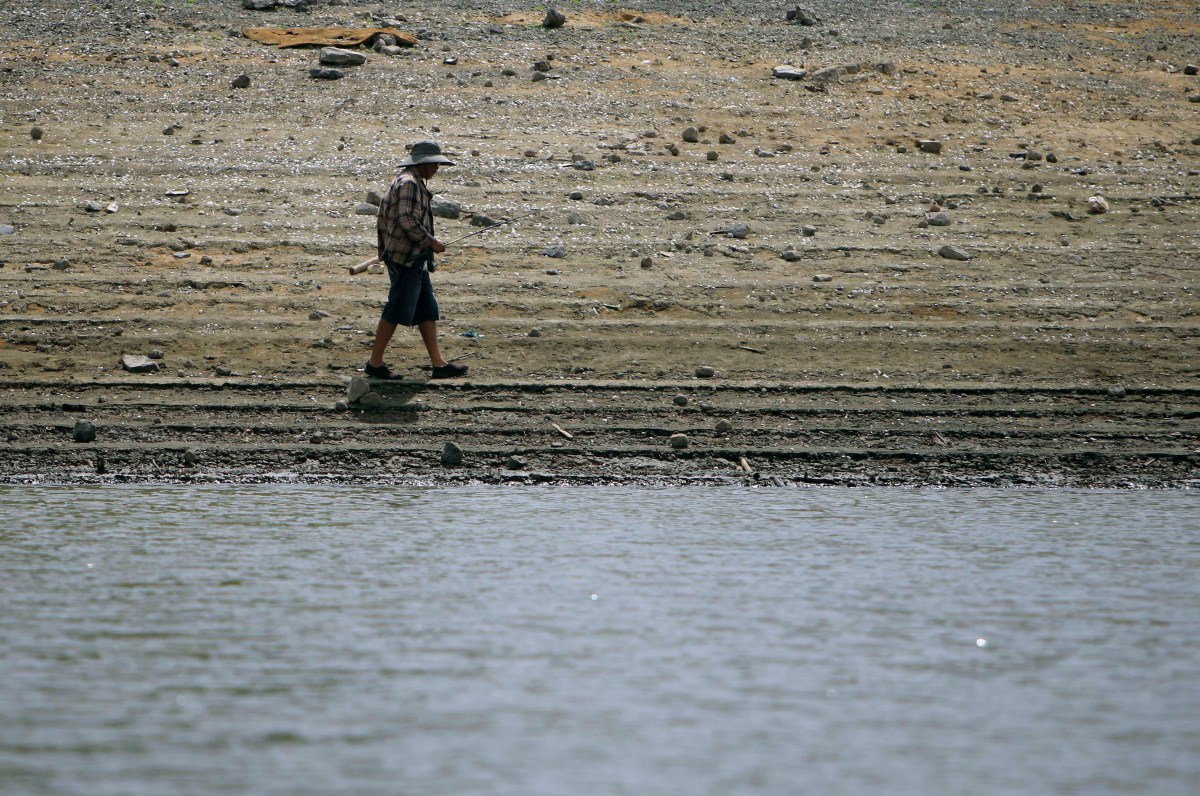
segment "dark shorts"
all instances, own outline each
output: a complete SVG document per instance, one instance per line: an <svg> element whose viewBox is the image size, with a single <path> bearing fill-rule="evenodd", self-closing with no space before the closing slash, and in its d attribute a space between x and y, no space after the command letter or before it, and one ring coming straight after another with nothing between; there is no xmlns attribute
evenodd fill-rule
<svg viewBox="0 0 1200 796"><path fill-rule="evenodd" d="M436 321L440 319L439 310L428 271L416 266L412 267L398 266L388 262L387 267L391 282L388 298L382 312L382 318L391 323L404 326L414 326L427 321Z"/></svg>

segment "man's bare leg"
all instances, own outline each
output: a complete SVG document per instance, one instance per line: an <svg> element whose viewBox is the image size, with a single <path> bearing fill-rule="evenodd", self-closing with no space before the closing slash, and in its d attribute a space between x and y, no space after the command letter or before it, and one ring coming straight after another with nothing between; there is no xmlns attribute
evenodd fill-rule
<svg viewBox="0 0 1200 796"><path fill-rule="evenodd" d="M441 353L438 342L436 325L436 321L425 321L418 324L418 329L429 356L431 363L434 367L439 367L444 366L448 363Z"/></svg>
<svg viewBox="0 0 1200 796"><path fill-rule="evenodd" d="M379 367L383 365L383 359L384 353L398 325L385 320L381 318L378 324L371 354L368 363L374 367Z"/></svg>

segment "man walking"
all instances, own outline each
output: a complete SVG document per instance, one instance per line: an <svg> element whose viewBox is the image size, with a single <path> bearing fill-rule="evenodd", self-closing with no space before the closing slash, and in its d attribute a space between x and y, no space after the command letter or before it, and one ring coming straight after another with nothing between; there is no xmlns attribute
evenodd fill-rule
<svg viewBox="0 0 1200 796"><path fill-rule="evenodd" d="M413 144L408 157L399 164L403 168L387 190L380 207L377 224L378 256L387 267L390 279L390 291L378 325L370 358L364 370L369 379L400 380L403 376L392 371L383 361L383 355L398 325L417 327L431 361L433 379L462 377L468 371L466 366L449 362L443 357L438 344L436 322L441 318L429 273L435 270L433 254L445 252L445 245L434 236L433 217L431 206L432 195L426 183L437 173L440 165L456 165L443 155L437 142L425 140Z"/></svg>

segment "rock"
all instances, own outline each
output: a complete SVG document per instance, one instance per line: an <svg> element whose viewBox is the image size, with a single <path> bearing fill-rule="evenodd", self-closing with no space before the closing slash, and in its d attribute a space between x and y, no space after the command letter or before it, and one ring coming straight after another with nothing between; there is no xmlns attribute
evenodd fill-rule
<svg viewBox="0 0 1200 796"><path fill-rule="evenodd" d="M70 270L71 264L69 260L63 258L54 262L51 268L56 271L65 271Z"/></svg>
<svg viewBox="0 0 1200 796"><path fill-rule="evenodd" d="M716 162L719 158L719 154L716 150L711 150L706 153L706 159L710 162Z"/></svg>
<svg viewBox="0 0 1200 796"><path fill-rule="evenodd" d="M803 80L808 74L808 70L789 66L778 66L772 69L772 76L775 78L790 80ZM732 141L728 141L722 140L721 143L733 143ZM726 138L723 134L722 139Z"/></svg>
<svg viewBox="0 0 1200 796"><path fill-rule="evenodd" d="M818 70L809 74L807 78L816 83L824 83L839 82L842 76L848 73L844 66L830 66Z"/></svg>
<svg viewBox="0 0 1200 796"><path fill-rule="evenodd" d="M640 264L641 269L651 269L653 266L653 259L648 256L641 259Z"/></svg>
<svg viewBox="0 0 1200 796"><path fill-rule="evenodd" d="M369 189L366 193L364 202L378 206L382 205L383 196L380 192L374 189ZM436 201L437 197L435 195L434 200Z"/></svg>
<svg viewBox="0 0 1200 796"><path fill-rule="evenodd" d="M338 80L345 77L345 73L337 69L329 68L313 68L309 73L312 78L322 80Z"/></svg>
<svg viewBox="0 0 1200 796"><path fill-rule="evenodd" d="M932 154L940 154L942 150L942 143L939 141L922 139L915 142L920 151Z"/></svg>
<svg viewBox="0 0 1200 796"><path fill-rule="evenodd" d="M817 229L810 225L803 225L801 228L801 234L806 237L814 237L817 233Z"/></svg>
<svg viewBox="0 0 1200 796"><path fill-rule="evenodd" d="M472 215L468 225L475 227L489 227L493 226L497 223L487 215L477 213L477 214Z"/></svg>
<svg viewBox="0 0 1200 796"><path fill-rule="evenodd" d="M818 273L813 276L813 283L827 283L832 281L833 279L832 275L827 274L823 273Z"/></svg>
<svg viewBox="0 0 1200 796"><path fill-rule="evenodd" d="M278 4L278 0L243 0L242 7L247 10L256 11L265 11L274 9Z"/></svg>
<svg viewBox="0 0 1200 796"><path fill-rule="evenodd" d="M521 457L516 455L510 455L505 461L505 467L510 470L525 470L528 466L528 461Z"/></svg>
<svg viewBox="0 0 1200 796"><path fill-rule="evenodd" d="M586 224L586 219L582 214L576 211L572 211L567 214L566 219L569 224L574 225L582 225Z"/></svg>
<svg viewBox="0 0 1200 796"><path fill-rule="evenodd" d="M382 395L373 391L369 391L358 399L357 404L360 408L367 409L378 409L384 407L385 401Z"/></svg>
<svg viewBox="0 0 1200 796"><path fill-rule="evenodd" d="M947 244L939 248L938 255L944 258L959 261L968 261L972 259L972 255L963 249L953 245Z"/></svg>
<svg viewBox="0 0 1200 796"><path fill-rule="evenodd" d="M737 239L743 239L747 237L750 231L749 225L743 223L735 223L725 228L715 231L710 234L722 234Z"/></svg>
<svg viewBox="0 0 1200 796"><path fill-rule="evenodd" d="M121 362L123 369L132 373L153 373L158 371L160 367L158 363L146 356L130 354L123 354Z"/></svg>
<svg viewBox="0 0 1200 796"><path fill-rule="evenodd" d="M542 252L544 256L554 258L564 258L568 255L564 244L560 242L557 242L548 247Z"/></svg>
<svg viewBox="0 0 1200 796"><path fill-rule="evenodd" d="M162 350L158 349L152 349L147 353L148 358L155 361L160 361L165 358L165 354Z"/></svg>
<svg viewBox="0 0 1200 796"><path fill-rule="evenodd" d="M798 7L787 11L786 16L786 21L798 23L803 26L814 26L821 20L810 10L802 7Z"/></svg>
<svg viewBox="0 0 1200 796"><path fill-rule="evenodd" d="M929 226L949 226L953 223L950 214L944 211L936 212L926 213L924 219Z"/></svg>
<svg viewBox="0 0 1200 796"><path fill-rule="evenodd" d="M251 84L251 80L249 76L243 73L231 81L232 88L237 89L243 89L248 88Z"/></svg>
<svg viewBox="0 0 1200 796"><path fill-rule="evenodd" d="M39 141L44 137L44 132L41 127L34 126L30 131L30 137L35 141Z"/></svg>
<svg viewBox="0 0 1200 796"><path fill-rule="evenodd" d="M681 395L676 395L678 396L674 396L673 401L674 405L681 407L686 407L689 403L689 397Z"/></svg>
<svg viewBox="0 0 1200 796"><path fill-rule="evenodd" d="M350 381L347 388L347 399L350 403L354 403L358 401L370 391L370 384L366 378L358 376L353 376Z"/></svg>
<svg viewBox="0 0 1200 796"><path fill-rule="evenodd" d="M1188 64L1183 69L1185 75L1194 76L1200 73L1200 66Z"/></svg>
<svg viewBox="0 0 1200 796"><path fill-rule="evenodd" d="M185 465L188 466L195 466L199 460L199 454L193 449L186 449L182 458Z"/></svg>
<svg viewBox="0 0 1200 796"><path fill-rule="evenodd" d="M695 370L695 376L698 378L711 378L715 376L716 372L714 368L710 366L698 366Z"/></svg>
<svg viewBox="0 0 1200 796"><path fill-rule="evenodd" d="M689 440L686 434L678 433L671 436L668 441L671 448L679 450L680 449L687 449L689 442Z"/></svg>
<svg viewBox="0 0 1200 796"><path fill-rule="evenodd" d="M73 438L76 443L89 443L95 441L97 434L97 427L91 421L80 419L75 422L73 433Z"/></svg>
<svg viewBox="0 0 1200 796"><path fill-rule="evenodd" d="M681 210L676 210L667 216L667 220L678 221L686 220L689 218L689 214L685 211Z"/></svg>
<svg viewBox="0 0 1200 796"><path fill-rule="evenodd" d="M1192 103L1200 103L1200 94L1195 94L1188 97L1188 101Z"/></svg>
<svg viewBox="0 0 1200 796"><path fill-rule="evenodd" d="M567 199L574 201L580 201L584 199L584 194L580 191L575 190L569 193Z"/></svg>
<svg viewBox="0 0 1200 796"><path fill-rule="evenodd" d="M802 259L802 254L794 249L794 245L789 244L781 251L781 258L788 262L795 262Z"/></svg>
<svg viewBox="0 0 1200 796"><path fill-rule="evenodd" d="M442 465L448 467L454 467L462 465L464 460L464 455L462 449L455 443L451 441L447 441L444 445L440 459Z"/></svg>
<svg viewBox="0 0 1200 796"><path fill-rule="evenodd" d="M567 20L566 16L560 12L554 9L549 9L546 14L541 24L544 29L554 29L564 26Z"/></svg>
<svg viewBox="0 0 1200 796"><path fill-rule="evenodd" d="M357 204L354 210L355 215L377 216L380 208L376 205L375 205L366 202Z"/></svg>
<svg viewBox="0 0 1200 796"><path fill-rule="evenodd" d="M538 73L545 73L551 71L552 67L548 60L541 59L531 65L532 70Z"/></svg>
<svg viewBox="0 0 1200 796"><path fill-rule="evenodd" d="M1096 195L1088 198L1088 212L1092 214L1103 214L1109 212L1109 204L1103 196Z"/></svg>
<svg viewBox="0 0 1200 796"><path fill-rule="evenodd" d="M319 62L322 66L358 66L366 63L367 57L363 53L332 47L328 47L320 49Z"/></svg>
<svg viewBox="0 0 1200 796"><path fill-rule="evenodd" d="M698 143L700 140L700 135L698 129L693 126L688 126L682 133L682 140L687 143Z"/></svg>
<svg viewBox="0 0 1200 796"><path fill-rule="evenodd" d="M309 320L318 321L330 317L330 313L326 311L322 310L315 310L309 313Z"/></svg>
<svg viewBox="0 0 1200 796"><path fill-rule="evenodd" d="M872 68L878 73L887 76L895 75L897 67L894 62L890 61L881 62L875 63Z"/></svg>
<svg viewBox="0 0 1200 796"><path fill-rule="evenodd" d="M224 365L219 365L214 368L214 373L219 377L228 377L234 375L232 369Z"/></svg>
<svg viewBox="0 0 1200 796"><path fill-rule="evenodd" d="M431 202L431 210L434 216L449 219L457 219L461 217L463 209L460 203L449 200L440 195L433 195Z"/></svg>
<svg viewBox="0 0 1200 796"><path fill-rule="evenodd" d="M378 52L383 55L393 57L401 54L404 48L394 44L392 45L384 45L379 48Z"/></svg>
<svg viewBox="0 0 1200 796"><path fill-rule="evenodd" d="M731 421L723 418L718 421L715 427L718 432L728 432L733 429L733 425Z"/></svg>
<svg viewBox="0 0 1200 796"><path fill-rule="evenodd" d="M0 225L0 236L9 236L15 234L16 230L13 226L5 224Z"/></svg>
<svg viewBox="0 0 1200 796"><path fill-rule="evenodd" d="M531 329L527 334L528 337L533 338L537 338L541 337L543 331L536 327Z"/></svg>
<svg viewBox="0 0 1200 796"><path fill-rule="evenodd" d="M577 170L584 171L594 171L596 167L593 161L586 159L581 159L572 163L571 167Z"/></svg>
<svg viewBox="0 0 1200 796"><path fill-rule="evenodd" d="M754 154L759 157L770 158L776 157L776 153L772 151L764 149L760 147L755 147Z"/></svg>
<svg viewBox="0 0 1200 796"><path fill-rule="evenodd" d="M1125 398L1128 392L1122 386L1115 386L1108 389L1107 393L1110 397L1117 398Z"/></svg>

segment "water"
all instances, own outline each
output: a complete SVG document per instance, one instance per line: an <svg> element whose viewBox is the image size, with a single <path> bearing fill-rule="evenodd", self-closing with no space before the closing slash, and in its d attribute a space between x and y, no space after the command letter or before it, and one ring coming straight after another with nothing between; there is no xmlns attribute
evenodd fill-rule
<svg viewBox="0 0 1200 796"><path fill-rule="evenodd" d="M557 488L252 487L0 487L0 793L147 796L166 794L688 794L1192 794L1200 780L1200 513L1193 493Z"/></svg>

